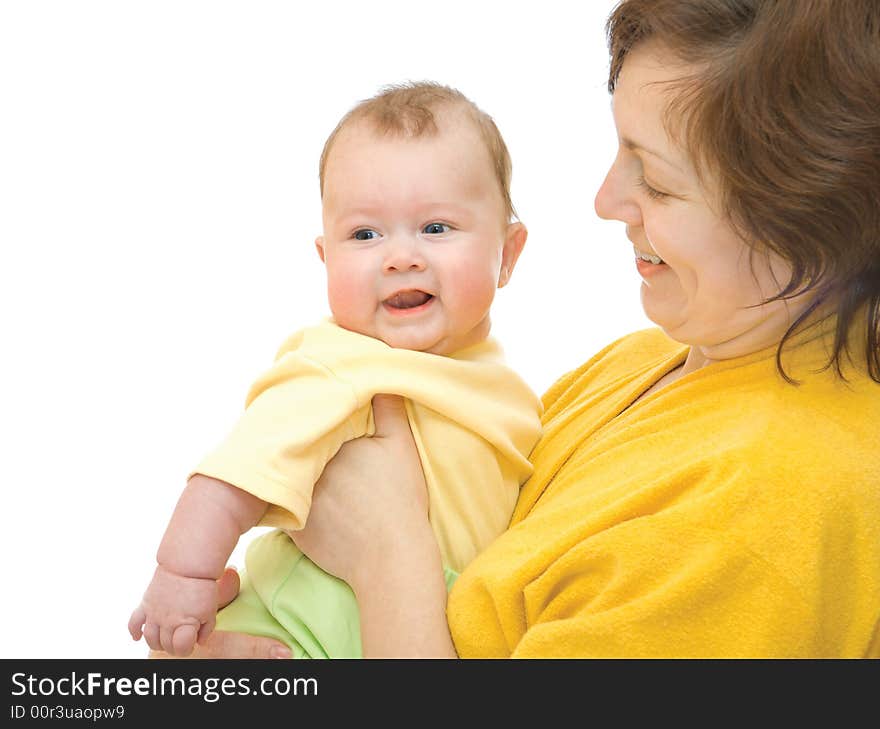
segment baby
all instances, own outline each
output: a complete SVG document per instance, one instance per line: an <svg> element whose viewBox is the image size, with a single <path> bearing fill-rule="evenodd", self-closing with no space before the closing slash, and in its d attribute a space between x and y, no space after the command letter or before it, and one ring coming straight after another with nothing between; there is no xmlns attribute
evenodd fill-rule
<svg viewBox="0 0 880 729"><path fill-rule="evenodd" d="M331 319L297 332L282 345L273 367L250 388L244 414L226 440L193 470L160 544L154 576L128 625L133 638L177 656L187 655L216 628L275 637L290 646L295 657L355 657L361 655L358 608L349 586L322 571L299 552L285 530L300 530L308 517L313 487L324 467L345 441L374 433L370 398L379 393L402 394L425 476L433 525L450 584L458 572L507 527L521 484L532 474L528 456L540 433L541 401L503 361L501 349L490 337L490 309L497 288L507 285L528 233L515 219L509 193L511 166L506 146L492 119L459 92L430 82L391 87L350 110L327 139L320 161L323 233L315 245L326 268ZM241 535L256 525L279 527L257 538L248 548L241 590L236 600L217 614L216 583Z"/></svg>

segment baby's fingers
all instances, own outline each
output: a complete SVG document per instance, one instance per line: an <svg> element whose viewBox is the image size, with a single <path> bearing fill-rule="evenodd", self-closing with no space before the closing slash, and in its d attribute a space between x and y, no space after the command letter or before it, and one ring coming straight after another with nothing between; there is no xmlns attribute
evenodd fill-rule
<svg viewBox="0 0 880 729"><path fill-rule="evenodd" d="M149 647L153 650L162 650L162 646L160 640L160 632L158 624L150 622L147 622L143 629L143 635Z"/></svg>
<svg viewBox="0 0 880 729"><path fill-rule="evenodd" d="M171 651L166 651L173 655L178 656L186 656L191 653L195 645L197 634L197 626L189 624L184 625L180 625L174 629L171 635Z"/></svg>
<svg viewBox="0 0 880 729"><path fill-rule="evenodd" d="M214 630L216 622L216 618L213 614L206 622L202 624L198 632L197 640L198 644L203 645Z"/></svg>
<svg viewBox="0 0 880 729"><path fill-rule="evenodd" d="M173 648L173 634L175 627L164 624L160 624L159 629L160 649L172 655L175 655Z"/></svg>
<svg viewBox="0 0 880 729"><path fill-rule="evenodd" d="M142 629L146 618L144 610L139 606L132 614L128 623L128 629L131 636L135 641L139 640L142 637L143 633Z"/></svg>

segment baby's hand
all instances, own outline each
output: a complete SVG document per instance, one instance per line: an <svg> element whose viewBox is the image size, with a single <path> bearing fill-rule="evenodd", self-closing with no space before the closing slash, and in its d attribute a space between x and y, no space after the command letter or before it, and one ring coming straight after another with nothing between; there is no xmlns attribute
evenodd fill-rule
<svg viewBox="0 0 880 729"><path fill-rule="evenodd" d="M139 607L132 613L128 625L129 632L134 640L139 640L143 636L151 649L160 650L175 656L187 656L192 652L197 641L202 644L213 631L216 619L217 599L217 582L213 579L182 576L171 572L159 565Z"/></svg>

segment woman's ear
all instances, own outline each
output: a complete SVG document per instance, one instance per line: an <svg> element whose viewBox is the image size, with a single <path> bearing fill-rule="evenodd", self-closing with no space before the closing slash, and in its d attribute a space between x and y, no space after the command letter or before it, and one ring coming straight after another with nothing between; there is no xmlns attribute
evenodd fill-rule
<svg viewBox="0 0 880 729"><path fill-rule="evenodd" d="M525 244L528 234L525 225L520 222L516 222L508 225L502 252L501 268L499 273L498 288L504 287L509 281L519 257Z"/></svg>
<svg viewBox="0 0 880 729"><path fill-rule="evenodd" d="M322 262L325 262L324 247L324 240L323 236L320 236L315 239L315 245L319 256Z"/></svg>

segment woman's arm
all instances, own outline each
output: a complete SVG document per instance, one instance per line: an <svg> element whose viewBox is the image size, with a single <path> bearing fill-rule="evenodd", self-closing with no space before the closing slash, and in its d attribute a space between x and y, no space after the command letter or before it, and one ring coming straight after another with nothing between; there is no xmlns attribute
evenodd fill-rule
<svg viewBox="0 0 880 729"><path fill-rule="evenodd" d="M401 545L400 552L386 568L379 570L373 578L368 578L353 587L360 608L362 645L365 657L456 657L446 622L447 591L436 542L431 532L424 544L417 544L415 539Z"/></svg>
<svg viewBox="0 0 880 729"><path fill-rule="evenodd" d="M346 443L325 469L316 486L307 527L292 534L298 547L323 569L346 581L356 594L360 611L363 650L366 657L456 657L446 622L446 587L439 549L428 519L428 502L424 477L401 397L378 395L373 400L376 435Z"/></svg>

